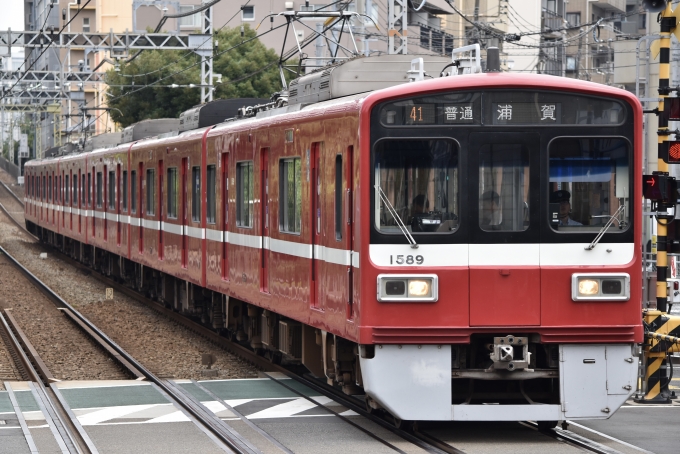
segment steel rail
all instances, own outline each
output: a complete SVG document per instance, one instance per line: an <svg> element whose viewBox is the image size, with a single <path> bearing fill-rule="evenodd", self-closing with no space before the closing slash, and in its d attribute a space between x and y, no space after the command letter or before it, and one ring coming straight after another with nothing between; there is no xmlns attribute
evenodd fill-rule
<svg viewBox="0 0 680 454"><path fill-rule="evenodd" d="M462 451L437 438L418 430L416 426L410 431L398 428L386 420L370 413L363 408L360 401L308 378L297 374L258 355L246 348L224 337L151 299L147 298L136 291L95 271L92 275L103 283L140 302L197 334L265 371L274 371L282 373L289 377L342 404L350 409L431 453L439 453L462 454ZM563 441L599 454L611 454L615 451L602 445L562 429L555 429L540 431L537 424L532 422L521 422L521 424L531 427L552 438ZM89 329L88 324L81 320L85 318L74 310L62 310L85 330ZM63 260L83 270L94 271L89 267L82 264L55 248ZM16 224L32 237L38 239L9 213L0 202L0 207L11 219ZM125 361L125 356L118 353L107 344L105 348L117 359ZM3 187L24 207L24 204L5 183L0 181Z"/></svg>
<svg viewBox="0 0 680 454"><path fill-rule="evenodd" d="M518 424L520 424L538 431L543 434L558 441L561 441L587 450L599 454L620 454L620 452L614 449L593 441L564 429L558 428L543 430L539 429L537 422L525 421Z"/></svg>
<svg viewBox="0 0 680 454"><path fill-rule="evenodd" d="M19 326L16 320L8 309L3 309L4 315L7 324L14 335L13 341L18 341L18 346L25 355L21 355L22 363L24 357L28 357L32 366L30 374L32 377L31 381L37 381L41 379L43 383L47 384L59 381L52 374L47 366L43 361L35 348ZM33 372L37 372L37 375L33 376Z"/></svg>
<svg viewBox="0 0 680 454"><path fill-rule="evenodd" d="M185 393L179 392L175 387L170 385L164 380L157 377L99 329L22 265L4 249L0 245L0 253L5 254L37 288L43 292L58 308L65 309L78 319L80 323L94 333L118 354L115 359L123 358L147 379L153 383L179 405L200 424L230 450L240 453L252 454L258 452L252 449L247 441L237 434L230 430L222 420L213 415L209 415L202 409L190 400Z"/></svg>
<svg viewBox="0 0 680 454"><path fill-rule="evenodd" d="M433 454L449 453L454 454L461 454L462 451L447 445L447 449L443 449L434 445L416 434L396 427L385 419L373 414L369 413L358 399L354 399L332 388L321 385L313 380L300 375L272 362L248 349L218 334L212 330L142 295L136 291L101 274L82 264L55 248L60 255L62 260L82 270L90 271L97 280L147 306L182 326L257 367L265 371L279 372L338 402L369 420L410 442Z"/></svg>
<svg viewBox="0 0 680 454"><path fill-rule="evenodd" d="M43 404L49 406L45 408L49 418L57 425L55 435L59 435L69 453L74 454L86 453L97 454L98 452L75 416L69 413L70 409L61 399L57 399L58 405L49 395L48 390L55 394L54 389L48 379L46 387L41 378L41 373L34 367L35 359L32 353L27 352L29 343L17 325L11 326L16 321L8 322L12 318L5 309L5 317L0 313L0 324L10 340L12 348L17 352L22 366L29 376L30 381L37 383L42 393L47 400ZM68 425L60 413L59 410L67 415ZM24 337L21 341L17 336Z"/></svg>
<svg viewBox="0 0 680 454"><path fill-rule="evenodd" d="M3 182L1 180L0 183L13 197L22 207L22 208L26 206L25 205L23 201Z"/></svg>

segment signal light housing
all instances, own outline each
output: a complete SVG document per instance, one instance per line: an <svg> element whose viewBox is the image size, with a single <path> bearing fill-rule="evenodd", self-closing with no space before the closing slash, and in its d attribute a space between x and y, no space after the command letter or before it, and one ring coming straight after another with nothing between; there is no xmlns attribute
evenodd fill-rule
<svg viewBox="0 0 680 454"><path fill-rule="evenodd" d="M668 176L668 172L659 172L655 171L652 175L643 175L643 197L650 200L660 209L664 209L674 207L678 198L677 185L676 178Z"/></svg>
<svg viewBox="0 0 680 454"><path fill-rule="evenodd" d="M664 99L664 103L668 103L669 107L669 116L668 120L673 121L680 121L680 97L668 97Z"/></svg>
<svg viewBox="0 0 680 454"><path fill-rule="evenodd" d="M680 141L667 141L668 151L668 156L666 160L667 164L680 164Z"/></svg>

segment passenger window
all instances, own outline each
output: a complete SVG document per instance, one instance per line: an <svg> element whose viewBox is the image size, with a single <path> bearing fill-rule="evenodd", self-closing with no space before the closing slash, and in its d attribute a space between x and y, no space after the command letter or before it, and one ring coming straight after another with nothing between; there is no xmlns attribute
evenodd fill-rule
<svg viewBox="0 0 680 454"><path fill-rule="evenodd" d="M92 205L91 189L92 185L91 177L91 173L87 173L87 205L90 206Z"/></svg>
<svg viewBox="0 0 680 454"><path fill-rule="evenodd" d="M630 158L629 143L621 138L585 138L566 137L553 140L549 145L549 220L553 229L566 232L573 231L598 231L613 218L610 233L625 230L629 224L631 187L629 179L630 173Z"/></svg>
<svg viewBox="0 0 680 454"><path fill-rule="evenodd" d="M178 190L177 186L178 182L177 177L178 172L177 168L167 168L167 195L168 199L167 208L167 214L168 218L177 219L177 198Z"/></svg>
<svg viewBox="0 0 680 454"><path fill-rule="evenodd" d="M69 183L70 183L69 179L69 175L66 175L64 179L64 198L65 204L69 204L70 203L69 196L69 192L70 188Z"/></svg>
<svg viewBox="0 0 680 454"><path fill-rule="evenodd" d="M78 205L78 179L77 175L74 174L72 180L73 191L72 200L74 205Z"/></svg>
<svg viewBox="0 0 680 454"><path fill-rule="evenodd" d="M200 167L197 166L192 168L192 178L191 182L192 200L192 222L201 222L201 180Z"/></svg>
<svg viewBox="0 0 680 454"><path fill-rule="evenodd" d="M96 177L96 204L97 208L101 208L102 207L103 199L103 193L102 195L103 187L103 181L102 172L97 172Z"/></svg>
<svg viewBox="0 0 680 454"><path fill-rule="evenodd" d="M115 178L115 171L108 171L108 208L111 210L115 210L115 199L116 195L115 190L116 183Z"/></svg>
<svg viewBox="0 0 680 454"><path fill-rule="evenodd" d="M127 171L123 171L122 174L122 210L123 212L127 212L128 206L128 176Z"/></svg>
<svg viewBox="0 0 680 454"><path fill-rule="evenodd" d="M253 161L244 162L237 163L236 173L237 199L236 207L237 211L236 216L236 224L240 227L253 227L253 206L254 202L253 185Z"/></svg>
<svg viewBox="0 0 680 454"><path fill-rule="evenodd" d="M209 165L207 168L207 222L211 224L216 224L216 165Z"/></svg>
<svg viewBox="0 0 680 454"><path fill-rule="evenodd" d="M132 213L136 213L137 209L137 172L133 170L132 172L131 170L131 198L130 196L131 202L131 211Z"/></svg>
<svg viewBox="0 0 680 454"><path fill-rule="evenodd" d="M146 174L146 215L155 215L155 169L147 169Z"/></svg>
<svg viewBox="0 0 680 454"><path fill-rule="evenodd" d="M301 159L299 158L280 160L279 180L280 184L279 193L279 225L280 231L290 233L300 233L301 225Z"/></svg>
<svg viewBox="0 0 680 454"><path fill-rule="evenodd" d="M342 155L337 155L335 162L335 232L336 240L342 240L342 195L343 191L342 184L343 179L342 178L343 174L342 167Z"/></svg>

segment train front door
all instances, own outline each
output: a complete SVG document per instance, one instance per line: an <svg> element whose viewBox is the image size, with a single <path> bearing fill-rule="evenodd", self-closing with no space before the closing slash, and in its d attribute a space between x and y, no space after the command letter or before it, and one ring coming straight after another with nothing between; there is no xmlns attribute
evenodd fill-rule
<svg viewBox="0 0 680 454"><path fill-rule="evenodd" d="M539 189L540 135L533 133L497 133L493 134L471 133L469 143L470 154L469 185L468 189L471 220L470 249L470 326L526 326L539 325L541 319L538 216L539 212Z"/></svg>

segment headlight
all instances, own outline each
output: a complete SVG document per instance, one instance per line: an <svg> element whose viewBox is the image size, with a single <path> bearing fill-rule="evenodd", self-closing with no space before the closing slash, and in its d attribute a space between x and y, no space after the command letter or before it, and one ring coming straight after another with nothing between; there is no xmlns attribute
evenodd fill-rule
<svg viewBox="0 0 680 454"><path fill-rule="evenodd" d="M606 301L626 301L630 299L630 276L626 273L601 273L599 274L583 273L572 274L572 299L575 301L595 301L599 300Z"/></svg>
<svg viewBox="0 0 680 454"><path fill-rule="evenodd" d="M409 283L409 290L408 295L412 297L423 297L428 295L430 291L430 280L409 280L408 285Z"/></svg>
<svg viewBox="0 0 680 454"><path fill-rule="evenodd" d="M438 298L438 282L437 275L410 275L380 274L377 279L377 297L378 301L387 302L435 302Z"/></svg>
<svg viewBox="0 0 680 454"><path fill-rule="evenodd" d="M579 296L588 296L597 295L599 292L599 281L594 279L580 279L578 282L578 292Z"/></svg>

